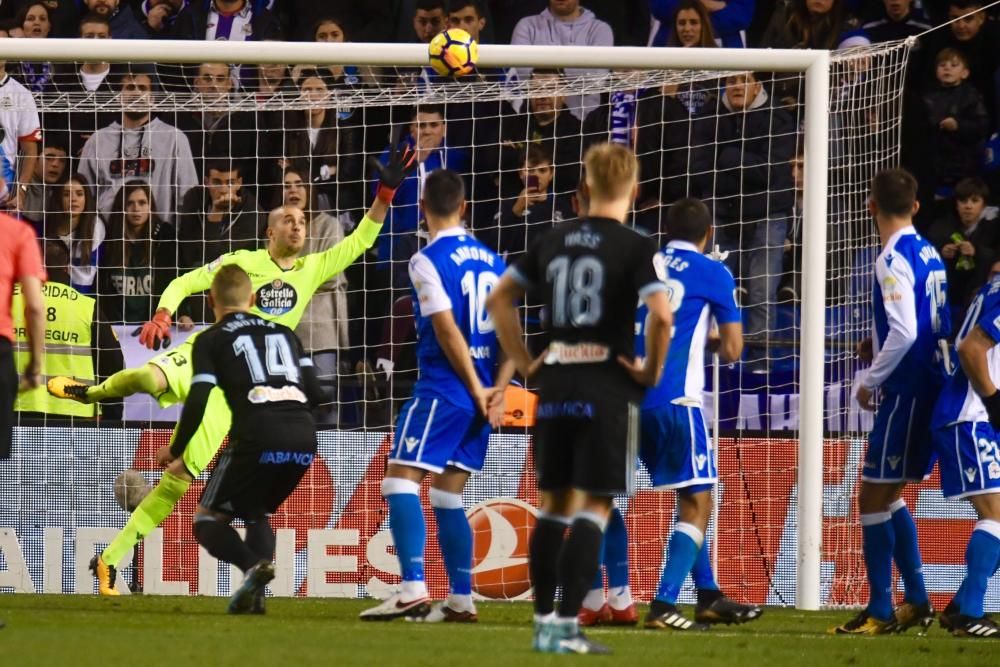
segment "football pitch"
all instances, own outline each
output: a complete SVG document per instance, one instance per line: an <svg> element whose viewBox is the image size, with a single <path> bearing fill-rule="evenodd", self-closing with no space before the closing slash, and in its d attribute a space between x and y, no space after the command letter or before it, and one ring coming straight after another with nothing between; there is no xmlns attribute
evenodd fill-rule
<svg viewBox="0 0 1000 667"><path fill-rule="evenodd" d="M373 665L384 667L399 665L514 665L582 663L625 664L634 666L682 664L697 667L712 665L805 665L942 666L997 665L997 641L953 638L935 625L925 637L912 632L897 637L833 637L825 630L850 616L850 611L805 612L769 607L761 620L745 626L716 626L711 632L697 634L633 629L593 629L590 634L615 650L611 657L540 655L531 652L531 608L526 604L479 604L480 623L474 625L359 622L356 614L373 603L369 600L311 599L270 599L266 616L227 616L224 598L131 596L114 599L93 596L0 594L0 616L6 623L0 631L0 664L14 667L148 665L269 665Z"/></svg>

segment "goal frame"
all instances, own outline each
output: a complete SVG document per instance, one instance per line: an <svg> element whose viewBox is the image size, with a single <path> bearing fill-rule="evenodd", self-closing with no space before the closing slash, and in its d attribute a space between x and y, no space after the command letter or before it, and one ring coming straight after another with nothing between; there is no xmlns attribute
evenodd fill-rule
<svg viewBox="0 0 1000 667"><path fill-rule="evenodd" d="M797 471L797 555L795 607L802 610L818 610L821 603L821 572L823 473L824 367L828 158L831 54L825 50L810 50L643 47L527 46L482 44L478 64L487 68L502 67L603 68L805 72L804 185L802 265L810 268L802 274L801 312L800 399L799 449ZM170 40L0 39L0 61L125 62L141 59L146 62L181 63L221 62L255 64L314 63L320 65L340 65L421 67L428 63L424 44L188 41Z"/></svg>

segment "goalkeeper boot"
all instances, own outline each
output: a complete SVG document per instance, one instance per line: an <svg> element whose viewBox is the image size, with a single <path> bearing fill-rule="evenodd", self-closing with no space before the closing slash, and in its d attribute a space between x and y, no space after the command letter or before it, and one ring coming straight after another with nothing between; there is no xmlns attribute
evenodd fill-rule
<svg viewBox="0 0 1000 667"><path fill-rule="evenodd" d="M367 621L389 621L397 618L422 619L431 613L431 599L425 595L409 601L403 601L402 593L398 592L377 606L363 611L359 616L360 620Z"/></svg>
<svg viewBox="0 0 1000 667"><path fill-rule="evenodd" d="M653 600L644 622L644 627L648 629L671 629L681 631L705 631L710 628L707 624L689 619L682 614L676 605L657 600Z"/></svg>
<svg viewBox="0 0 1000 667"><path fill-rule="evenodd" d="M870 635L879 635L891 632L889 628L892 621L883 621L870 616L867 610L863 610L854 617L845 623L830 630L829 634Z"/></svg>
<svg viewBox="0 0 1000 667"><path fill-rule="evenodd" d="M86 404L92 402L87 399L87 393L90 385L78 381L72 378L64 376L56 376L49 379L46 385L49 394L58 398L72 400Z"/></svg>
<svg viewBox="0 0 1000 667"><path fill-rule="evenodd" d="M228 609L229 614L243 614L251 611L258 591L263 591L267 583L274 579L275 573L273 563L266 560L262 560L246 571L243 581L230 598Z"/></svg>
<svg viewBox="0 0 1000 667"><path fill-rule="evenodd" d="M98 581L98 591L100 595L107 596L120 596L120 592L115 587L117 575L117 571L115 566L105 563L100 555L96 555L90 560L89 568Z"/></svg>
<svg viewBox="0 0 1000 667"><path fill-rule="evenodd" d="M742 624L758 619L763 613L761 606L740 604L730 599L720 592L712 591L718 595L706 596L699 590L699 599L695 609L695 621L706 624Z"/></svg>
<svg viewBox="0 0 1000 667"><path fill-rule="evenodd" d="M986 616L975 618L959 614L952 617L953 626L950 632L957 637L968 637L981 638L1000 639L1000 626L991 617Z"/></svg>
<svg viewBox="0 0 1000 667"><path fill-rule="evenodd" d="M905 601L893 610L893 618L887 629L892 632L901 633L913 627L919 627L921 633L925 633L932 624L935 617L935 611L929 602L918 605Z"/></svg>

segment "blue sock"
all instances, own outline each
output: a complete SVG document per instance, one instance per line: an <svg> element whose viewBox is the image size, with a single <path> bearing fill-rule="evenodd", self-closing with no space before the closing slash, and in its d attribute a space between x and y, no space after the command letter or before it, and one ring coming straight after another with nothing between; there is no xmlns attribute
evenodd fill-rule
<svg viewBox="0 0 1000 667"><path fill-rule="evenodd" d="M892 599L892 565L894 545L894 533L891 512L884 512L861 515L863 549L870 591L870 599L867 610L872 617L885 621L891 619L893 611Z"/></svg>
<svg viewBox="0 0 1000 667"><path fill-rule="evenodd" d="M996 569L1000 558L1000 521L982 520L977 523L969 540L965 554L967 569L967 573L960 590L961 597L956 598L962 615L980 619L984 614L983 603L988 581Z"/></svg>
<svg viewBox="0 0 1000 667"><path fill-rule="evenodd" d="M696 527L688 523L678 522L675 526L669 544L668 558L663 571L658 591L655 597L658 601L675 604L681 588L693 565L704 538L702 532Z"/></svg>
<svg viewBox="0 0 1000 667"><path fill-rule="evenodd" d="M615 506L611 512L605 532L604 547L604 564L607 572L609 589L623 588L629 585L628 535L624 519L619 509Z"/></svg>
<svg viewBox="0 0 1000 667"><path fill-rule="evenodd" d="M471 576L473 541L471 529L462 504L462 498L460 494L449 493L435 489L430 490L430 500L438 525L438 540L449 579L450 593L457 595L471 595Z"/></svg>
<svg viewBox="0 0 1000 667"><path fill-rule="evenodd" d="M905 600L913 604L927 604L929 600L923 576L921 555L919 550L916 526L904 500L901 498L890 504L889 508L892 515L892 524L895 537L893 556L904 583L905 591Z"/></svg>
<svg viewBox="0 0 1000 667"><path fill-rule="evenodd" d="M400 562L403 581L424 581L424 554L426 539L426 527L423 513L419 500L419 485L415 482L398 478L385 478L382 483L382 493L389 507L390 528L393 538L397 556Z"/></svg>
<svg viewBox="0 0 1000 667"><path fill-rule="evenodd" d="M692 571L692 577L697 590L720 590L716 581L710 558L710 540L706 537L701 548L698 553Z"/></svg>

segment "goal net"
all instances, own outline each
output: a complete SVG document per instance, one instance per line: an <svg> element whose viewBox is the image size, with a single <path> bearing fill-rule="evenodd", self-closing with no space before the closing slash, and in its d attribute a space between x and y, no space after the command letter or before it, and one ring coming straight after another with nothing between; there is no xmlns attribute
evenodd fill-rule
<svg viewBox="0 0 1000 667"><path fill-rule="evenodd" d="M383 159L394 131L417 148L421 162L417 174L403 184L376 245L318 291L297 330L334 399L320 411L319 456L301 485L272 521L278 532L276 595L383 596L400 579L379 488L392 442L393 419L416 379L413 320L407 273L408 258L428 241L421 225L421 182L436 167L460 171L467 186L466 223L477 237L513 261L546 230L578 214L582 154L593 143L614 140L634 147L641 163L641 189L630 224L663 242L662 225L671 203L684 196L702 197L713 207L717 224L713 245L738 279L748 348L741 363L720 366L706 355L706 406L720 471L718 509L709 535L720 585L736 600L795 605L799 497L822 498L821 602L825 605L858 605L866 596L855 497L864 434L872 421L849 397L858 365L852 347L870 330L870 274L878 242L866 211L867 184L877 169L897 164L906 44L890 44L834 53L830 74L828 209L826 254L822 485L798 489L800 383L803 244L812 231L803 221L803 185L811 167L803 136L806 77L798 73L675 69L566 72L544 68L483 69L480 75L446 82L417 67L232 64L236 57L187 66L114 61L95 92L78 62L54 67L52 82L10 103L29 118L33 99L42 127L37 177L16 176L27 188L19 213L39 230L52 280L94 299L101 326L82 325L54 287L46 292L57 310L48 325L50 348L75 360L60 371L95 381L120 366L138 367L153 356L132 336L170 280L229 251L265 247L267 214L280 205L300 206L309 218L307 252L324 251L351 233L373 197L373 160ZM159 480L155 451L166 443L179 412L141 394L91 412L40 397L22 402L12 458L0 462L0 590L92 592L86 563L128 518L115 499L115 477L126 468L139 469L150 484ZM532 386L508 392L508 425L493 435L484 472L471 478L464 497L475 534L474 588L486 600L530 597L525 554L536 502L531 451ZM196 546L189 527L206 474L125 564L121 580L148 593L227 594L236 578ZM644 601L655 591L675 510L673 495L653 492L642 470L636 497L618 500L630 534L631 586ZM944 594L958 586L962 554L932 536L971 529L964 507L943 503L933 479L908 496L921 530L929 589ZM176 310L172 349L212 319L202 296L191 296ZM257 291L259 307L277 315L294 306L299 295L278 279ZM447 592L430 513L427 566L432 595ZM544 316L528 295L522 321L529 338L540 347ZM87 73L106 71L103 64L89 63Z"/></svg>

